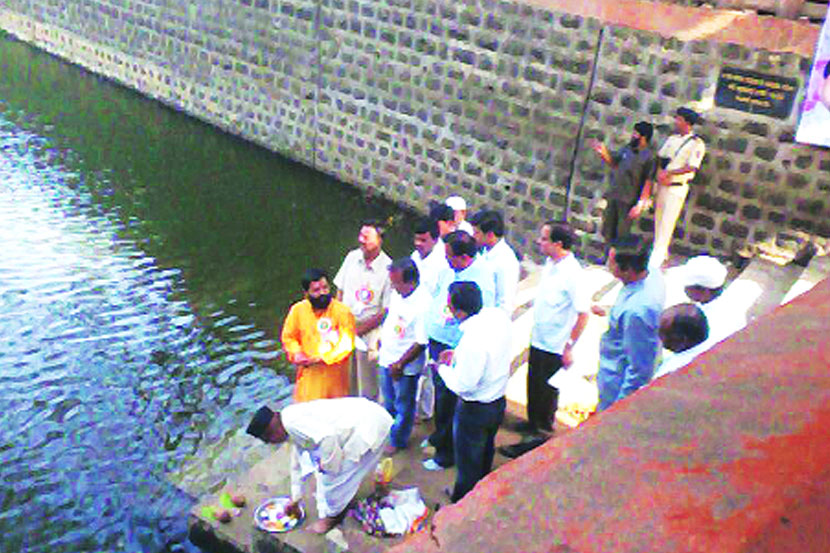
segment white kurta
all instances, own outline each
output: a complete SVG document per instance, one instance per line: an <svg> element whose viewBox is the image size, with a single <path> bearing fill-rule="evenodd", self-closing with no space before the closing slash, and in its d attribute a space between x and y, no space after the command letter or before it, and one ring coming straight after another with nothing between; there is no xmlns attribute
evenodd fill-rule
<svg viewBox="0 0 830 553"><path fill-rule="evenodd" d="M365 398L347 397L343 398L318 400L291 405L282 410L282 419L292 445L291 494L293 501L302 498L304 484L310 474L315 473L317 481L317 509L320 517L331 517L340 514L355 495L364 477L373 470L382 454L382 449L394 420L383 407Z"/></svg>

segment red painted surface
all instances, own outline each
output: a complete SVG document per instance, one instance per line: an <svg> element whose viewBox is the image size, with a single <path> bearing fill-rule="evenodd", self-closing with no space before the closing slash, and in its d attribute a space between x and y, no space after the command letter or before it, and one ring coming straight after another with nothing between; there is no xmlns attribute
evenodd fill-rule
<svg viewBox="0 0 830 553"><path fill-rule="evenodd" d="M626 399L572 431L506 465L479 484L461 503L445 508L435 515L432 531L414 536L392 551L451 552L664 553L830 553L830 281L826 281L792 303L759 320L733 338L695 360L693 364Z"/></svg>

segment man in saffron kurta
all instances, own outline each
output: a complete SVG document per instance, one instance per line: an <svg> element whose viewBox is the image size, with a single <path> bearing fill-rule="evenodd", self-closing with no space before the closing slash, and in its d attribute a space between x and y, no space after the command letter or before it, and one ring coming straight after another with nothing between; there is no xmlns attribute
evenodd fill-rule
<svg viewBox="0 0 830 553"><path fill-rule="evenodd" d="M294 392L294 401L299 402L348 396L349 390L349 375L350 357L354 347L355 320L349 308L331 296L326 273L317 269L309 269L302 278L305 299L292 305L283 327L280 339L288 361L297 367L297 376Z"/></svg>

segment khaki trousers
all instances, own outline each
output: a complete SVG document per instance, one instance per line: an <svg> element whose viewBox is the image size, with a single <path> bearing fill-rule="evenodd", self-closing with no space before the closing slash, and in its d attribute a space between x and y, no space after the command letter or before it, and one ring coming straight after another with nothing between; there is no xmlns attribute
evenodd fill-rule
<svg viewBox="0 0 830 553"><path fill-rule="evenodd" d="M649 269L659 269L666 260L676 224L682 209L689 190L688 184L673 186L667 186L657 185L658 187L655 204L654 233L654 240L652 252L649 263Z"/></svg>

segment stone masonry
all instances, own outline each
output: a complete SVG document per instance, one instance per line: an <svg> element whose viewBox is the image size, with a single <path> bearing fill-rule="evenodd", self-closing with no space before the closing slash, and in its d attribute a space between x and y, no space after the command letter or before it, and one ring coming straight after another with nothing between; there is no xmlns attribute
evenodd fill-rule
<svg viewBox="0 0 830 553"><path fill-rule="evenodd" d="M363 189L417 209L456 192L466 197L472 209L487 206L504 210L513 242L527 247L541 221L568 215L584 233L585 253L600 251L597 201L608 176L586 144L598 137L613 147L621 146L635 121L645 119L658 123L657 146L667 136L672 110L690 101L710 101L721 67L741 67L805 80L811 60L801 54L781 54L713 41L680 41L647 31L639 31L518 1L336 0L7 0L0 9L0 26L28 42L208 122ZM727 254L744 244L795 228L830 236L829 207L823 197L830 187L830 151L793 143L798 103L786 121L718 108L711 109L701 130L709 150L677 235L675 251ZM651 222L646 216L640 229L648 232Z"/></svg>

